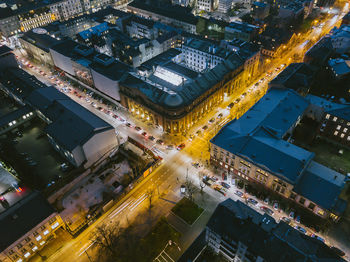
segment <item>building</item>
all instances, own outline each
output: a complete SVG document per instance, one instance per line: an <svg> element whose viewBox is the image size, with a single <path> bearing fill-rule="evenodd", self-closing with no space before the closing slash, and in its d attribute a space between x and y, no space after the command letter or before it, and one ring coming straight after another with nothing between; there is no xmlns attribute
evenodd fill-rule
<svg viewBox="0 0 350 262"><path fill-rule="evenodd" d="M333 49L331 41L332 40L328 37L323 37L305 53L304 58L304 62L307 64L319 67L326 65L327 62L333 53Z"/></svg>
<svg viewBox="0 0 350 262"><path fill-rule="evenodd" d="M222 40L220 46L232 52L234 52L244 60L244 72L245 76L244 79L246 84L250 84L250 82L262 73L262 69L261 52L260 48L258 45L237 39L230 40L232 41Z"/></svg>
<svg viewBox="0 0 350 262"><path fill-rule="evenodd" d="M350 12L348 12L342 19L342 25L349 25L350 23Z"/></svg>
<svg viewBox="0 0 350 262"><path fill-rule="evenodd" d="M60 0L44 1L27 2L23 1L18 0L14 1L5 1L1 4L0 9L0 29L2 36L7 38L21 32L25 32L35 28L43 26L49 24L57 19L55 13L50 10L50 6Z"/></svg>
<svg viewBox="0 0 350 262"><path fill-rule="evenodd" d="M188 67L193 70L200 72L211 69L221 63L230 55L229 51L207 41L203 40L194 39L190 39L182 45L182 51L185 62Z"/></svg>
<svg viewBox="0 0 350 262"><path fill-rule="evenodd" d="M319 111L318 120L321 122L319 135L323 136L330 140L343 146L350 146L350 104L340 104L328 101L326 99L310 95L308 95L308 99L314 103L316 108L314 110L315 112Z"/></svg>
<svg viewBox="0 0 350 262"><path fill-rule="evenodd" d="M294 2L290 2L287 4L280 6L278 13L278 17L284 20L285 21L289 21L294 20L294 21L301 17L304 17L304 8L303 4L297 1L292 1Z"/></svg>
<svg viewBox="0 0 350 262"><path fill-rule="evenodd" d="M314 154L288 142L294 129L309 107L309 102L292 90L273 88L239 119L234 120L223 127L211 141L210 158L211 163L226 170L235 177L253 183L257 183L287 199L294 201L315 214L325 218L330 217L337 220L344 211L347 203L339 197L345 183L345 176L313 161ZM313 183L307 185L312 179Z"/></svg>
<svg viewBox="0 0 350 262"><path fill-rule="evenodd" d="M59 215L47 201L37 192L33 192L31 193L14 204L0 214L0 232L2 237L0 241L0 260L3 262L10 262L27 261L29 258L42 249L49 240L55 237L55 231L63 226L63 222Z"/></svg>
<svg viewBox="0 0 350 262"><path fill-rule="evenodd" d="M309 89L313 80L314 72L308 64L302 63L293 63L289 65L281 72L271 81L269 83L269 88L275 87L292 89L300 94L305 95L309 92Z"/></svg>
<svg viewBox="0 0 350 262"><path fill-rule="evenodd" d="M197 24L199 19L191 13L191 9L179 6L161 6L163 7L156 6L152 6L144 3L140 1L132 1L128 6L128 11L145 18L160 22L164 24L176 27L184 30L189 33L196 34ZM168 11L171 10L171 12Z"/></svg>
<svg viewBox="0 0 350 262"><path fill-rule="evenodd" d="M111 150L117 146L117 140L114 128L110 125L53 87L48 87L29 74L17 67L9 67L1 71L1 80L0 89L21 104L26 106L23 110L28 106L31 108L24 112L20 111L11 114L7 117L12 117L9 123L6 132L10 127L14 128L20 123L33 117L34 112L43 120L48 124L44 131L55 149L73 165L78 166L84 165L89 166L105 156ZM7 128L2 125L1 129ZM2 64L1 58L0 64Z"/></svg>
<svg viewBox="0 0 350 262"><path fill-rule="evenodd" d="M278 223L271 217L266 214L261 214L240 201L235 201L228 199L218 205L208 222L204 231L200 236L205 238L203 242L196 240L197 245L191 245L189 249L195 249L200 251L194 252L188 249L180 259L179 262L195 261L199 254L206 246L212 249L214 253L221 254L228 261L242 261L253 262L269 261L273 262L282 261L335 261L344 262L345 260L341 258L328 246L319 240L303 234L282 221Z"/></svg>
<svg viewBox="0 0 350 262"><path fill-rule="evenodd" d="M171 56L169 51L165 56L161 54L162 58L152 59L153 65L147 62L148 68L153 67L152 73L147 73L146 66L141 66L143 74L130 73L120 84L121 104L133 114L138 116L158 126L166 132L173 134L185 134L197 122L213 108L222 102L224 97L236 92L240 92L242 87L242 74L244 61L241 60L236 54L232 54L212 69L200 74L176 62L178 55L174 54L175 57L170 61L165 58Z"/></svg>
<svg viewBox="0 0 350 262"><path fill-rule="evenodd" d="M55 66L80 82L103 93L114 100L120 101L119 88L119 82L127 72L131 71L130 67L123 63L118 61L112 57L97 52L92 48L77 43L71 40L65 40L49 49L55 65Z"/></svg>
<svg viewBox="0 0 350 262"><path fill-rule="evenodd" d="M350 25L342 25L342 26L333 30L330 36L332 47L334 51L338 54L342 54L350 52Z"/></svg>
<svg viewBox="0 0 350 262"><path fill-rule="evenodd" d="M252 15L255 19L264 20L269 14L270 10L270 6L268 3L262 2L254 2L252 5Z"/></svg>
<svg viewBox="0 0 350 262"><path fill-rule="evenodd" d="M217 9L218 4L218 0L197 0L196 3L196 7L199 11L200 10L208 12L211 12Z"/></svg>
<svg viewBox="0 0 350 262"><path fill-rule="evenodd" d="M343 79L350 75L350 59L345 60L341 58L337 58L335 59L330 59L328 62L329 69L331 70L333 77L337 80Z"/></svg>
<svg viewBox="0 0 350 262"><path fill-rule="evenodd" d="M23 34L23 36L19 38L19 43L20 41L21 46L26 52L28 56L36 61L49 67L53 67L54 65L49 48L58 43L58 40L48 35L46 30L42 28L37 28Z"/></svg>
<svg viewBox="0 0 350 262"><path fill-rule="evenodd" d="M238 39L248 42L249 42L253 40L257 37L259 31L259 27L247 23L239 22L233 22L228 25L230 26L225 27L225 40L231 40L235 38Z"/></svg>
<svg viewBox="0 0 350 262"><path fill-rule="evenodd" d="M233 1L231 0L219 0L218 7L218 12L225 13L226 13L231 9Z"/></svg>

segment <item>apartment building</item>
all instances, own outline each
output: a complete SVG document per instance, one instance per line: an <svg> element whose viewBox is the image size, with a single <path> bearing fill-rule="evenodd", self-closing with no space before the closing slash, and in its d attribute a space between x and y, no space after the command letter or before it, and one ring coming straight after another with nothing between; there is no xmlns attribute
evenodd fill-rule
<svg viewBox="0 0 350 262"><path fill-rule="evenodd" d="M218 0L197 0L196 3L196 7L198 10L202 10L207 12L211 12L217 9L218 5Z"/></svg>
<svg viewBox="0 0 350 262"><path fill-rule="evenodd" d="M259 31L259 27L257 26L242 22L232 22L226 27L225 28L225 40L239 39L243 41L249 42L253 40L257 37Z"/></svg>
<svg viewBox="0 0 350 262"><path fill-rule="evenodd" d="M49 240L55 237L55 233L59 228L65 226L60 216L46 200L37 192L32 192L1 213L0 214L0 231L1 235L0 246L0 261L5 262L19 262L28 261L32 256L38 252L47 244Z"/></svg>
<svg viewBox="0 0 350 262"><path fill-rule="evenodd" d="M310 106L308 101L292 90L276 88L272 88L264 97L239 119L234 120L221 129L217 135L211 140L210 160L213 165L223 168L234 177L262 185L268 190L273 191L287 199L294 201L315 214L325 218L330 217L336 220L344 211L347 203L338 197L345 185L345 176L313 161L314 154L288 142L293 130Z"/></svg>
<svg viewBox="0 0 350 262"><path fill-rule="evenodd" d="M231 9L233 1L231 0L219 0L218 7L218 11L222 13L226 13Z"/></svg>
<svg viewBox="0 0 350 262"><path fill-rule="evenodd" d="M194 39L190 39L182 45L182 51L186 65L191 69L200 72L212 69L213 68L224 61L230 54L230 51L227 50L204 40Z"/></svg>

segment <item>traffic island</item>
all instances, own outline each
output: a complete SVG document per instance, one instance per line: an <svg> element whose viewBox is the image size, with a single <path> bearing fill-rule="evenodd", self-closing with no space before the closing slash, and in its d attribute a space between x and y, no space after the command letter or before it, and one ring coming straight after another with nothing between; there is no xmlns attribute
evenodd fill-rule
<svg viewBox="0 0 350 262"><path fill-rule="evenodd" d="M205 210L199 206L195 203L189 199L185 197L183 197L172 209L171 211L180 218L188 224L191 225L195 222L202 213Z"/></svg>

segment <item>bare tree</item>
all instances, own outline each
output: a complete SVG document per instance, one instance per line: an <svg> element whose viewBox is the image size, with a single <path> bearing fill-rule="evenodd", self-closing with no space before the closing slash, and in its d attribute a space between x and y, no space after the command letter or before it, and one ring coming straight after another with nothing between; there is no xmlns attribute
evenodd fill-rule
<svg viewBox="0 0 350 262"><path fill-rule="evenodd" d="M199 179L200 193L203 194L203 190L206 186L206 185L203 180L206 174L204 172L200 171L198 174Z"/></svg>
<svg viewBox="0 0 350 262"><path fill-rule="evenodd" d="M107 257L110 256L113 258L117 258L117 253L115 249L115 245L117 241L116 241L122 230L119 226L119 224L111 225L101 224L103 225L98 226L91 236L90 238L92 242L94 242L99 248L100 246L99 252L104 258L107 254ZM107 252L108 254L105 253Z"/></svg>
<svg viewBox="0 0 350 262"><path fill-rule="evenodd" d="M192 181L188 178L188 175L184 184L184 185L186 189L186 193L188 197L192 202L193 200L193 196L196 190L196 188Z"/></svg>

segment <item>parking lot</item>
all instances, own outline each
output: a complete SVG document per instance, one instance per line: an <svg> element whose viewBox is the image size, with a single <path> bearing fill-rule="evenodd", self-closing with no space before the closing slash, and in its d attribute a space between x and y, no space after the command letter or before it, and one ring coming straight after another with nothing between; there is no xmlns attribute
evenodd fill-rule
<svg viewBox="0 0 350 262"><path fill-rule="evenodd" d="M34 178L33 184L37 187L42 188L49 186L53 181L57 180L65 174L64 172L60 170L60 165L65 162L65 159L57 152L52 147L43 131L45 124L40 119L35 119L29 126L21 130L21 136L17 136L12 142L18 153L17 157L21 159L23 164L26 165L33 170Z"/></svg>

